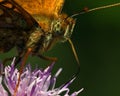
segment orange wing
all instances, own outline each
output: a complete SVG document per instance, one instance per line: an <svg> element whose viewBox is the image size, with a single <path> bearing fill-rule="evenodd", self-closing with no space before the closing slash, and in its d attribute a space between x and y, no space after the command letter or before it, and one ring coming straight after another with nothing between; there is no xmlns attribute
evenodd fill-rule
<svg viewBox="0 0 120 96"><path fill-rule="evenodd" d="M60 13L62 9L64 2L64 0L14 0L20 5L27 11L31 14L43 14L49 16L56 16L57 17Z"/></svg>

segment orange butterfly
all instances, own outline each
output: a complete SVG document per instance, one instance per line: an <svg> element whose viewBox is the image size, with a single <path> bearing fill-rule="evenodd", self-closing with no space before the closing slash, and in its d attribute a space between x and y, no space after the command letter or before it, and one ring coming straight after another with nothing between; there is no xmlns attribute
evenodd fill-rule
<svg viewBox="0 0 120 96"><path fill-rule="evenodd" d="M20 62L22 60L19 77L18 83L16 87L15 94L17 91L17 89L19 85L21 75L26 61L29 55L30 54L45 59L45 60L56 61L56 58L43 56L42 53L48 51L52 46L58 42L64 42L68 40L71 44L74 51L75 56L79 64L79 62L77 56L72 43L70 39L71 36L75 25L75 21L73 18L69 17L65 14L62 14L61 12L64 2L64 0L0 0L0 46L0 51L2 52L6 52L10 50L14 47L16 47L18 52L17 58L16 60L16 64Z"/></svg>
<svg viewBox="0 0 120 96"><path fill-rule="evenodd" d="M1 45L0 47L1 51L5 52L10 50L11 48L15 46L18 50L18 54L16 63L19 63L29 49L29 54L31 54L47 60L55 61L57 59L48 57L42 55L42 53L47 51L52 48L52 46L58 42L63 42L68 40L71 44L70 36L71 37L75 25L75 21L73 18L69 17L65 14L61 13L62 8L64 3L64 0L2 0L0 1L1 7L1 9L3 12L2 16L6 19L7 18L9 17L10 20L8 21L12 21L10 23L7 21L3 22L5 23L3 27L6 28L5 25L7 26L7 30L8 31L10 31L9 34L11 37L11 38L8 38L7 34L0 38L7 38L7 40L7 41L3 39L1 42L6 42ZM79 62L75 51L74 52L75 56L78 62ZM6 50L6 44L10 44ZM15 20L14 19L14 18L19 18ZM1 30L4 31L5 31L6 34L6 30ZM16 38L13 40L12 38ZM74 51L74 47L72 47L73 49ZM15 15L10 15L13 14ZM7 17L6 16L7 13Z"/></svg>
<svg viewBox="0 0 120 96"><path fill-rule="evenodd" d="M69 42L73 50L75 57L78 63L79 63L79 61L73 45L70 39L71 36L76 22L75 19L71 18L73 17L80 14L84 14L85 13L84 11L81 13L75 14L69 17L61 12L64 2L64 0L0 0L0 52L6 52L10 50L14 47L16 47L18 52L17 58L16 60L16 64L20 62L22 60L18 82L17 86L16 87L15 94L16 94L20 81L20 77L22 73L26 60L29 55L30 54L36 56L37 56L46 60L56 61L56 58L47 57L42 55L42 53L48 51L52 46L58 42L70 41ZM92 11L101 9L114 6L120 5L120 4L114 4L112 5L95 8L88 10L87 8L86 12L90 12Z"/></svg>

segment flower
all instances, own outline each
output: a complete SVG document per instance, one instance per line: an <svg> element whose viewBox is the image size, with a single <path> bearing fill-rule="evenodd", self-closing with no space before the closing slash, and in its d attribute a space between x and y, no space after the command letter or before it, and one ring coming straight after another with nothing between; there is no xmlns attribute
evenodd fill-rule
<svg viewBox="0 0 120 96"><path fill-rule="evenodd" d="M55 88L56 79L60 73L62 69L60 68L53 77L51 74L51 71L54 65L54 63L53 63L45 69L43 70L36 69L32 71L31 70L31 66L29 65L25 68L20 78L21 79L20 82L16 96L60 96L62 95L60 94L65 94L61 96L76 96L83 90L83 88L80 90L71 94L72 95L69 95L69 90L68 86L73 82L75 78L71 79L68 83L64 84L61 86L57 88ZM10 66L6 66L4 70L4 76L1 75L0 78L0 96L8 96L9 93L12 96L13 96L16 86L16 85L18 81L18 77L20 73L19 73L18 69L14 67L14 66L15 58ZM4 88L5 86L7 89L7 90Z"/></svg>

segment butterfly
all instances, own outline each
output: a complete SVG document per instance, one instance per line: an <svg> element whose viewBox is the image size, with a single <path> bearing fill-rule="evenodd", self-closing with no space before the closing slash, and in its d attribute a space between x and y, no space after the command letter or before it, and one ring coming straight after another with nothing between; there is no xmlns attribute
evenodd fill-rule
<svg viewBox="0 0 120 96"><path fill-rule="evenodd" d="M56 61L57 59L58 58L44 56L41 54L52 48L52 46L56 44L58 42L62 42L69 41L71 42L70 38L72 34L76 21L76 20L61 12L64 4L64 0L1 0L0 3L0 52L6 52L10 51L13 47L16 47L18 53L16 61L16 64L20 62L23 58L24 57L28 57L27 54L28 53L34 56L37 56L43 59L52 61ZM74 51L75 55L77 54ZM78 62L78 57L77 60Z"/></svg>
<svg viewBox="0 0 120 96"><path fill-rule="evenodd" d="M66 15L68 14L62 13L62 9L65 1L63 0L0 0L0 52L2 53L10 51L13 47L16 47L18 54L16 57L16 60L15 65L21 62L20 74L19 75L18 82L15 89L15 94L16 94L20 81L20 77L23 71L24 66L27 59L30 54L34 56L37 56L43 59L52 61L56 61L58 59L51 57L43 56L42 54L52 48L52 46L56 44L58 42L62 42L69 41L73 50L76 60L79 64L79 61L74 47L70 39L70 38L72 34L76 23L76 19L72 18L80 14L84 14L86 12L85 11L78 13L79 14L74 14L71 16ZM120 5L120 4L115 5L113 4L114 5L105 6L88 10L87 7L85 10L88 12L110 7ZM73 78L80 72L78 72L71 78ZM12 59L10 58L5 61Z"/></svg>
<svg viewBox="0 0 120 96"><path fill-rule="evenodd" d="M6 52L10 51L13 47L16 47L18 53L17 58L15 62L15 66L16 65L22 60L20 69L20 73L18 77L18 82L15 89L14 96L16 96L16 95L20 81L20 78L24 68L26 60L30 54L45 59L45 60L56 61L56 58L43 56L42 54L52 48L52 46L58 42L62 42L69 41L72 46L73 51L74 49L73 45L71 42L70 38L72 34L76 21L72 18L61 12L64 2L64 0L1 0L0 3L0 52ZM74 52L76 57L77 57L75 50ZM11 59L12 58L8 58L6 61ZM78 62L78 57L77 60Z"/></svg>

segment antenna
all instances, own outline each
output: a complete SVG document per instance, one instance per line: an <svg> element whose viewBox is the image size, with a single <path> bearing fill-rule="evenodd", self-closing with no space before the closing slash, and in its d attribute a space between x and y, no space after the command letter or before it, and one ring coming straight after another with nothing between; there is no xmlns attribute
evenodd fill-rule
<svg viewBox="0 0 120 96"><path fill-rule="evenodd" d="M80 64L77 53L76 52L75 48L71 40L72 39L67 38L68 41L71 46L73 53L78 64L78 68L76 73L66 82L59 88L62 88L69 85L74 79L77 79L75 78L79 75L80 69ZM83 89L82 87L81 92Z"/></svg>
<svg viewBox="0 0 120 96"><path fill-rule="evenodd" d="M120 6L120 3L115 3L113 4L107 5L94 8L90 9L89 10L86 6L81 12L71 15L70 17L73 17L83 14L94 11L104 9L113 7L118 6Z"/></svg>
<svg viewBox="0 0 120 96"><path fill-rule="evenodd" d="M80 67L80 61L79 61L77 53L73 44L71 40L72 39L68 39L69 42L71 46L73 53L78 64Z"/></svg>

